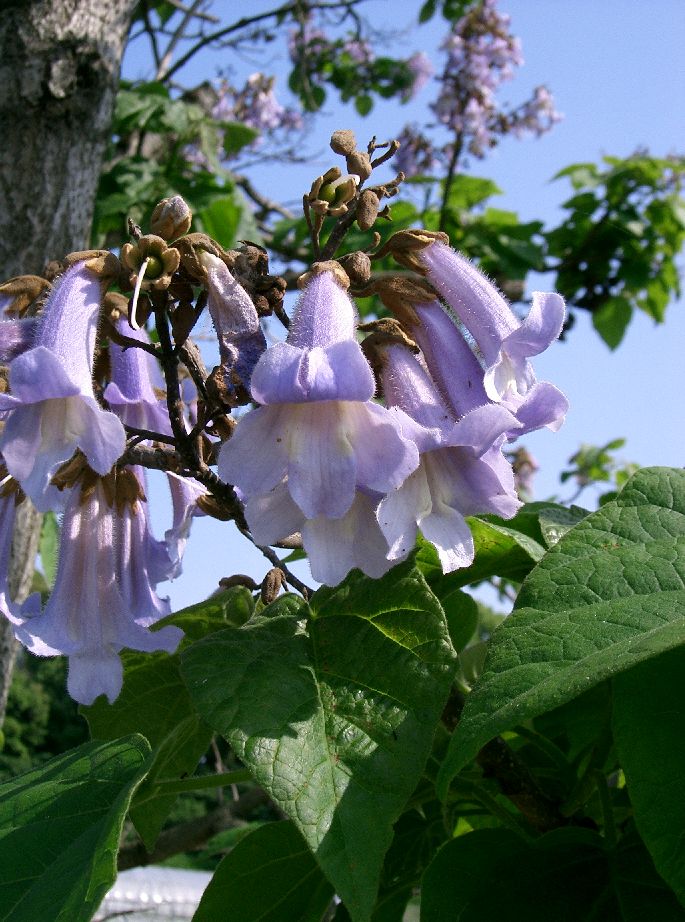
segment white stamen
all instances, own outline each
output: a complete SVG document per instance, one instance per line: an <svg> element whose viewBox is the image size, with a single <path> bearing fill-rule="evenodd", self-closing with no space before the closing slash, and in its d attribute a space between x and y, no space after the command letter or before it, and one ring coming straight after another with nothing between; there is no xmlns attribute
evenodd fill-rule
<svg viewBox="0 0 685 922"><path fill-rule="evenodd" d="M143 262L137 277L130 309L129 314L129 324L133 330L139 330L140 326L137 321L136 314L137 305L143 279L148 265L150 261L150 257L147 257Z"/></svg>

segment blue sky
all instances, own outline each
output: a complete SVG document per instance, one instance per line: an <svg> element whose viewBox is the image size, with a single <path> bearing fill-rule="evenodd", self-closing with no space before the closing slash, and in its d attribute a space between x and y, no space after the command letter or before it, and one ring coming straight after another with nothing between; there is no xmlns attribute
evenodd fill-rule
<svg viewBox="0 0 685 922"><path fill-rule="evenodd" d="M505 87L504 99L520 103L538 83L548 84L565 119L541 140L507 141L485 160L472 165L472 172L494 179L505 192L494 204L517 211L523 220L538 218L555 224L561 213L558 205L571 195L567 181L550 182L552 176L568 163L598 159L604 154L627 155L639 147L648 147L655 156L677 152L685 126L685 8L680 0L572 0L502 0L500 7L511 15L513 32L521 38L525 63L515 80ZM643 464L685 465L684 413L681 389L684 380L685 304L672 304L665 325L657 326L646 316L635 316L619 349L611 354L582 313L567 343L557 344L534 362L538 377L556 383L568 396L572 407L564 427L556 435L546 430L524 439L541 468L536 480L536 498L571 492L559 486L558 475L582 442L598 444L621 435L628 440L621 457ZM361 140L372 134L392 137L407 120L421 121L431 92L428 88L410 107L383 103L365 121L331 101L307 138L313 161L307 168L261 168L258 181L276 198L298 197L312 178L331 164L326 141L334 127L353 127ZM214 589L220 576L245 571L259 580L269 565L231 527L216 521L197 519L186 554L184 573L176 582L159 588L170 594L175 609L196 601ZM372 0L363 8L378 27L387 27L388 12L403 33L393 39L393 52L405 55L420 47L439 61L437 49L446 25L437 18L421 30L411 25L420 3ZM236 61L237 75L262 69L281 74L276 85L283 102L287 101L283 63L270 47L267 57ZM211 77L218 64L216 56L207 55L188 79ZM139 53L127 60L126 75L141 74L145 64ZM213 4L216 13L229 17L236 6L227 0ZM258 1L250 6L254 12L271 7ZM158 532L166 526L158 509ZM164 494L153 487L153 502Z"/></svg>

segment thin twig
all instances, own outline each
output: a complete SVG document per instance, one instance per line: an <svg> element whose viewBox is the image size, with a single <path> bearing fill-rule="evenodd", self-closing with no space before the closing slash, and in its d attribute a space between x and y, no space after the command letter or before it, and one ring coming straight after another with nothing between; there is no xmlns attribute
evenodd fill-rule
<svg viewBox="0 0 685 922"><path fill-rule="evenodd" d="M294 575L271 547L257 544L251 535L247 527L243 528L238 525L240 532L253 543L256 549L260 551L273 566L279 569L283 572L286 582L296 589L302 596L307 601L313 593L312 589Z"/></svg>
<svg viewBox="0 0 685 922"><path fill-rule="evenodd" d="M278 17L282 18L301 9L301 0L295 0L295 2L286 4L263 13L241 19L229 26L205 36L198 41L165 72L164 77L167 81L179 70L199 51L206 46L246 27L265 20ZM318 3L311 3L307 5L307 10L322 9L349 9L353 6L363 2L363 0L336 0L336 2L328 3L324 2Z"/></svg>

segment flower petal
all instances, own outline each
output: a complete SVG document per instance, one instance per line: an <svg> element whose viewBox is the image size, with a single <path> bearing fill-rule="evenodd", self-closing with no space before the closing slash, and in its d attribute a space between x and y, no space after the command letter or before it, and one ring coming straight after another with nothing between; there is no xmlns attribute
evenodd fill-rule
<svg viewBox="0 0 685 922"><path fill-rule="evenodd" d="M423 462L416 471L409 476L399 488L388 493L379 505L377 512L378 523L389 546L388 558L394 561L404 558L413 548L416 542L417 523L430 513L432 506L432 500Z"/></svg>
<svg viewBox="0 0 685 922"><path fill-rule="evenodd" d="M346 516L337 519L319 518L307 521L302 528L303 543L308 555L313 578L324 585L337 585L355 566L372 578L379 578L395 564L386 558L387 544L375 518L373 500L358 492Z"/></svg>
<svg viewBox="0 0 685 922"><path fill-rule="evenodd" d="M287 340L289 344L305 349L311 349L317 347L326 347L338 342L354 339L356 327L357 315L354 305L346 293L336 281L331 272L323 272L311 276L298 301L291 321Z"/></svg>
<svg viewBox="0 0 685 922"><path fill-rule="evenodd" d="M356 463L356 484L378 493L384 493L400 485L418 467L419 457L416 445L402 436L398 415L377 404L346 403L346 414L350 441L354 447Z"/></svg>
<svg viewBox="0 0 685 922"><path fill-rule="evenodd" d="M431 542L435 546L444 574L471 565L475 552L473 538L470 529L463 516L456 510L449 506L442 504L435 504L430 514L423 518L420 523L421 531L425 539Z"/></svg>
<svg viewBox="0 0 685 922"><path fill-rule="evenodd" d="M557 431L563 423L570 404L564 394L549 382L537 382L529 392L516 410L516 417L523 428L510 432L510 438L514 438L545 426L553 431Z"/></svg>
<svg viewBox="0 0 685 922"><path fill-rule="evenodd" d="M253 538L258 545L269 545L301 530L304 523L304 515L290 495L285 480L268 493L250 498L245 505L245 516Z"/></svg>
<svg viewBox="0 0 685 922"><path fill-rule="evenodd" d="M107 474L124 452L126 444L126 436L122 423L114 413L102 409L94 399L83 398L78 406L81 428L77 442L78 446L83 452L93 470L102 475Z"/></svg>
<svg viewBox="0 0 685 922"><path fill-rule="evenodd" d="M245 496L267 493L282 480L287 471L286 441L288 437L288 407L266 406L248 412L240 420L232 436L221 448L218 460L218 474L223 481L237 486Z"/></svg>
<svg viewBox="0 0 685 922"><path fill-rule="evenodd" d="M349 419L350 408L356 408L357 404L332 401L307 404L290 404L284 411L288 416L288 490L306 517L312 519L319 517L339 518L347 512L354 500L356 471L355 447L350 440Z"/></svg>

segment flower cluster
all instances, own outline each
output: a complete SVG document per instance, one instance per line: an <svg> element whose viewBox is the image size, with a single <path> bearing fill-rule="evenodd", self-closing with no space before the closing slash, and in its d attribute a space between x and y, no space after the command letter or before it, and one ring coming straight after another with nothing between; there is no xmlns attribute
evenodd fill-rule
<svg viewBox="0 0 685 922"><path fill-rule="evenodd" d="M435 236L402 232L387 245L400 260L426 274L435 292L423 287L410 305L390 299L408 336L374 342L386 405L376 403L373 373L356 338L356 311L346 292L349 282L338 263L320 263L307 278L285 342L270 347L255 365L250 384L252 397L260 406L245 415L219 455L219 476L237 486L245 502L245 516L256 542L272 545L299 531L315 579L336 585L353 566L376 578L410 553L419 529L436 547L445 572L470 564L475 550L465 516L490 511L508 519L519 507L512 468L502 451L508 441L539 427L559 428L568 406L564 397L552 384L537 381L529 361L558 337L564 320L564 301L556 294L534 293L530 315L521 323L500 294L474 266Z"/></svg>
<svg viewBox="0 0 685 922"><path fill-rule="evenodd" d="M0 611L12 623L17 638L34 654L69 657L68 690L86 705L102 693L113 701L122 685L121 649L174 652L183 634L174 625L157 625L171 610L157 586L179 574L192 519L203 513L230 520L275 562L270 546L304 547L314 580L334 586L354 567L376 579L413 550L418 531L435 546L445 573L470 564L475 551L466 517L484 512L511 518L521 506L506 446L520 435L541 427L559 428L568 405L554 385L536 379L530 360L558 338L564 319L564 301L556 294L534 292L528 317L520 321L495 287L465 258L451 249L444 233L400 230L372 255L359 251L334 259L319 235L326 220L369 230L402 178L362 189L375 168L395 153L396 141L359 150L351 130L334 132L330 147L345 160L349 175L334 167L316 180L302 201L317 258L298 281L301 294L290 321L283 311L284 279L269 275L266 252L252 243L227 252L204 233L189 233L192 215L179 196L159 203L152 216L153 235L135 230L119 256L103 251L72 254L54 283L26 276L1 285L0 359L8 365L6 392L0 394ZM20 605L10 598L8 574L12 529L18 504L27 496L40 511L62 512L61 545L54 587L45 605L36 593ZM150 532L145 466L167 473L174 519L161 540ZM189 336L205 305L216 330L219 364L209 373ZM361 327L369 335L360 343L357 311L351 294L377 294L395 316ZM267 346L260 318L274 312L288 329L286 341ZM391 255L405 270L373 277L372 258ZM298 581L282 563L279 579L268 588ZM156 328L155 343L144 327L153 314ZM253 404L236 418L235 409Z"/></svg>
<svg viewBox="0 0 685 922"><path fill-rule="evenodd" d="M538 86L530 99L513 109L501 105L496 96L503 83L512 79L517 68L523 64L520 42L510 31L510 17L497 10L497 0L484 0L473 6L455 22L442 47L446 54L446 61L439 80L440 93L431 106L439 124L449 130L454 140L439 148L421 132L414 129L405 129L407 150L403 157L401 167L406 174L429 173L436 162L448 163L456 151L482 159L508 133L520 137L527 134L542 135L561 119L549 90L543 86Z"/></svg>
<svg viewBox="0 0 685 922"><path fill-rule="evenodd" d="M113 701L121 688L122 674L119 653L122 648L174 651L183 633L169 626L152 633L150 626L171 612L167 601L156 594L156 584L178 575L183 548L200 493L190 481L169 475L174 503L174 523L160 542L150 533L143 468L126 465L114 468L126 449L126 426L134 431L151 429L163 435L171 431L165 402L160 398L162 381L155 359L145 350L109 343L110 380L103 392L95 393L94 366L104 293L108 278L109 256L83 254L53 285L31 340L9 364L10 394L0 394L0 407L5 421L0 441L5 473L0 501L0 611L13 622L18 639L36 654L69 656L68 691L78 701L89 704L102 692ZM43 611L38 593L19 606L11 602L7 589L9 554L16 504L26 493L40 511L64 511L56 584ZM133 331L120 318L112 332L131 333L132 341L150 345L145 330ZM11 320L0 325L0 335L12 339ZM112 409L102 408L103 398Z"/></svg>

